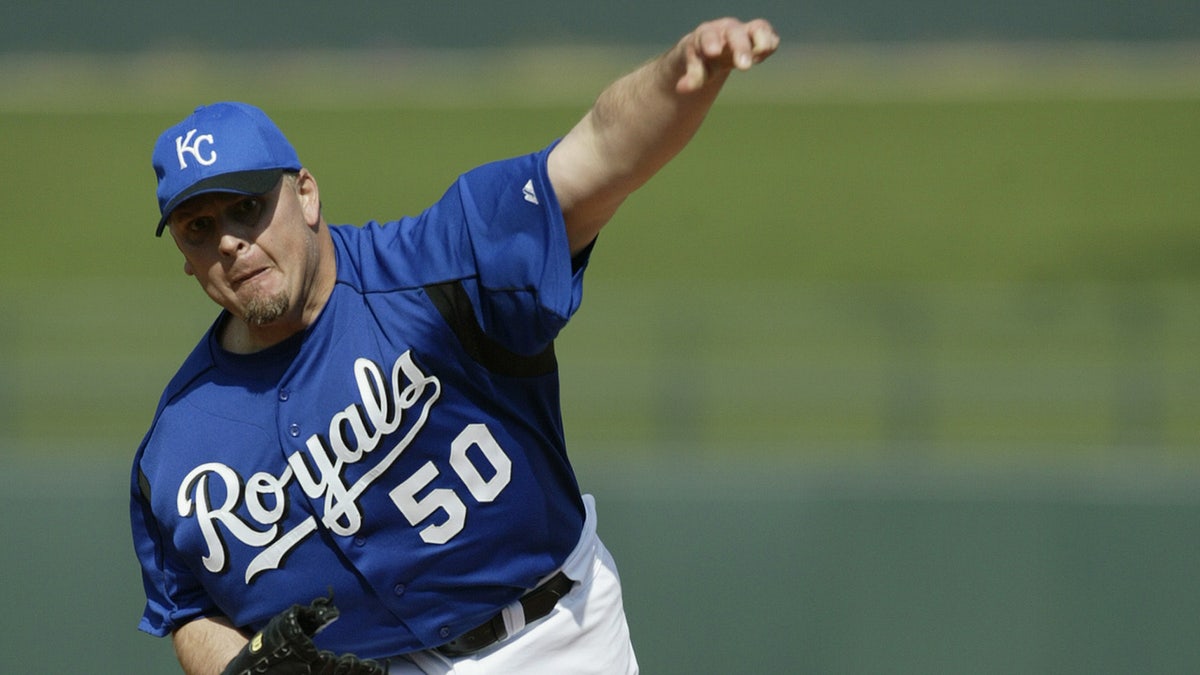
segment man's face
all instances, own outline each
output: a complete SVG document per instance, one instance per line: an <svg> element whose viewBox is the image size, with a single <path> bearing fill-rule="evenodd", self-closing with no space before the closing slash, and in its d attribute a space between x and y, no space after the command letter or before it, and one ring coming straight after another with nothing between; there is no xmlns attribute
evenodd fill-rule
<svg viewBox="0 0 1200 675"><path fill-rule="evenodd" d="M208 295L232 314L255 328L296 323L296 329L303 328L311 304L324 298L312 298L321 261L318 235L319 209L314 179L305 170L296 176L285 176L272 191L256 197L229 193L212 193L200 195L183 203L172 212L168 225L177 246L184 255L186 273L195 277Z"/></svg>

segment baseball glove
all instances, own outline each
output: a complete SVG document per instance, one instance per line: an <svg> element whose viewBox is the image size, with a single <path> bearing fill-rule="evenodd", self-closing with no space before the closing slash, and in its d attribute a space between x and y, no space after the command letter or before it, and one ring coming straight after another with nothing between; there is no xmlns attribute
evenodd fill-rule
<svg viewBox="0 0 1200 675"><path fill-rule="evenodd" d="M311 638L340 615L331 598L316 598L309 606L294 605L270 620L227 665L221 675L386 675L386 668L373 660L361 660L351 654L338 655L331 652L318 650Z"/></svg>
<svg viewBox="0 0 1200 675"><path fill-rule="evenodd" d="M346 654L338 655L324 650L320 655L320 662L311 669L311 675L386 675L387 671L385 666L376 661L367 659L360 659L352 654Z"/></svg>

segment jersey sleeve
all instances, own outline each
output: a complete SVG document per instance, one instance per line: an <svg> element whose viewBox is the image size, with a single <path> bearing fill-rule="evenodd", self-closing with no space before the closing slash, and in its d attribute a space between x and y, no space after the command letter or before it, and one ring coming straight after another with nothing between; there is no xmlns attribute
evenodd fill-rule
<svg viewBox="0 0 1200 675"><path fill-rule="evenodd" d="M479 305L484 332L518 352L534 353L552 341L578 308L582 299L582 277L586 262L586 255L573 266L562 212L548 177L546 163L551 146L541 152L521 158L486 165L464 175L458 185L470 248L478 277ZM528 320L532 316L538 322L532 331Z"/></svg>
<svg viewBox="0 0 1200 675"><path fill-rule="evenodd" d="M141 567L143 584L146 596L146 605L138 627L144 632L159 637L167 636L180 626L194 619L219 613L198 582L187 573L187 568L174 558L154 517L148 498L149 485L135 462L131 500L131 521L135 551Z"/></svg>
<svg viewBox="0 0 1200 675"><path fill-rule="evenodd" d="M486 164L461 175L437 202L418 216L380 224L374 221L359 228L340 226L333 228L338 248L346 254L339 256L339 279L367 292L460 283L470 297L480 325L488 336L518 354L538 354L550 344L578 308L582 299L582 278L591 249L572 261L563 216L547 172L546 160L554 144L539 152Z"/></svg>
<svg viewBox="0 0 1200 675"><path fill-rule="evenodd" d="M175 553L170 535L159 523L152 505L155 458L148 450L155 442L155 433L168 402L209 364L205 347L207 336L190 355L164 391L156 410L152 424L136 453L131 472L130 517L134 550L139 562L147 604L139 623L139 630L158 637L164 637L182 625L196 618L221 614L190 570Z"/></svg>

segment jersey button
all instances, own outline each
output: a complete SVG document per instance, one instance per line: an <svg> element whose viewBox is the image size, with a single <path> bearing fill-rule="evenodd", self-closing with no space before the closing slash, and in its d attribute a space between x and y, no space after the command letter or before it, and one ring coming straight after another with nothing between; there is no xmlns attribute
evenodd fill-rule
<svg viewBox="0 0 1200 675"><path fill-rule="evenodd" d="M440 637L444 639L448 639L451 634L450 628L443 625L438 632Z"/></svg>
<svg viewBox="0 0 1200 675"><path fill-rule="evenodd" d="M300 428L298 424L292 423L288 428L289 434L293 437L298 437L300 434Z"/></svg>
<svg viewBox="0 0 1200 675"><path fill-rule="evenodd" d="M362 536L356 536L353 540L354 545L358 547L363 547L366 543L366 538Z"/></svg>
<svg viewBox="0 0 1200 675"><path fill-rule="evenodd" d="M279 392L278 397L281 402L285 402L289 399L290 395L290 391L287 389L281 389Z"/></svg>
<svg viewBox="0 0 1200 675"><path fill-rule="evenodd" d="M401 583L397 583L394 587L394 594L398 596L402 596L405 592L406 588L405 584Z"/></svg>

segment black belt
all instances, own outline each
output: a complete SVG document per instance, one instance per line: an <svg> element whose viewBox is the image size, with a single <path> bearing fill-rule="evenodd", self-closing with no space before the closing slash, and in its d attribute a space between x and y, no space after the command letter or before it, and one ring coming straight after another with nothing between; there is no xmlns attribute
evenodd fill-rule
<svg viewBox="0 0 1200 675"><path fill-rule="evenodd" d="M455 639L436 648L441 654L453 657L464 656L484 649L506 638L507 632L502 612ZM543 584L521 597L519 601L523 609L526 625L547 616L556 605L559 599L568 593L575 583L563 573L559 572Z"/></svg>

